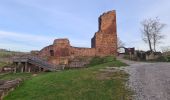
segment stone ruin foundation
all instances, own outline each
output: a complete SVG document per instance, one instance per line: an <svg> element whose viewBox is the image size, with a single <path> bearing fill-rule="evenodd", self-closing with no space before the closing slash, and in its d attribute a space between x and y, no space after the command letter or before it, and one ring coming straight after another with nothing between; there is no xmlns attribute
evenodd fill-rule
<svg viewBox="0 0 170 100"><path fill-rule="evenodd" d="M9 92L13 90L18 86L19 86L19 85L22 81L22 79L18 78L19 79L11 80L6 81L8 80L0 80L0 100L3 100L3 97L7 95L8 93Z"/></svg>

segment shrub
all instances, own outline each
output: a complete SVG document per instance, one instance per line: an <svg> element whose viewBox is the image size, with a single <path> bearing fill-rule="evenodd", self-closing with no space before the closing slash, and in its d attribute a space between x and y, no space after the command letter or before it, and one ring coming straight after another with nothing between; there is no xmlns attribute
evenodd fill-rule
<svg viewBox="0 0 170 100"><path fill-rule="evenodd" d="M170 56L167 56L166 58L169 63L170 61Z"/></svg>
<svg viewBox="0 0 170 100"><path fill-rule="evenodd" d="M89 66L93 66L104 63L104 59L100 57L97 56L93 58L92 59L88 65Z"/></svg>
<svg viewBox="0 0 170 100"><path fill-rule="evenodd" d="M104 63L111 62L116 60L116 57L112 56L107 56L103 58L104 62L103 60Z"/></svg>
<svg viewBox="0 0 170 100"><path fill-rule="evenodd" d="M158 57L155 61L162 62L166 62L167 61L165 57L163 56Z"/></svg>
<svg viewBox="0 0 170 100"><path fill-rule="evenodd" d="M93 57L89 64L86 66L93 66L105 63L110 62L116 61L116 57L112 56L108 56L104 57L95 56L97 57Z"/></svg>

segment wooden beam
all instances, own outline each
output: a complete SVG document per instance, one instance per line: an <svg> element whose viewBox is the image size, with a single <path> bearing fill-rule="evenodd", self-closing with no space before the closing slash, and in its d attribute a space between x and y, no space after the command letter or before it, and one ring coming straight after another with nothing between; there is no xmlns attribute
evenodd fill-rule
<svg viewBox="0 0 170 100"><path fill-rule="evenodd" d="M31 71L31 67L29 65L28 70L29 74Z"/></svg>
<svg viewBox="0 0 170 100"><path fill-rule="evenodd" d="M24 69L25 68L21 67L21 73L23 73Z"/></svg>
<svg viewBox="0 0 170 100"><path fill-rule="evenodd" d="M41 67L39 67L39 72L41 72Z"/></svg>
<svg viewBox="0 0 170 100"><path fill-rule="evenodd" d="M28 64L29 63L25 62L25 72L28 72Z"/></svg>
<svg viewBox="0 0 170 100"><path fill-rule="evenodd" d="M17 67L17 63L14 63L14 73L16 73Z"/></svg>

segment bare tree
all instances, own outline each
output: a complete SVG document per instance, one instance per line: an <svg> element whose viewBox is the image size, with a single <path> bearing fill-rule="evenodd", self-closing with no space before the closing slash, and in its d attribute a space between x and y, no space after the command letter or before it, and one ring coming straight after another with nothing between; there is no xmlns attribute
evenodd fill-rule
<svg viewBox="0 0 170 100"><path fill-rule="evenodd" d="M141 31L143 36L142 38L146 44L147 42L148 44L151 52L152 50L153 52L153 47L155 52L156 50L156 45L157 45L159 44L161 39L163 39L164 36L163 36L161 32L165 25L166 24L161 23L159 19L157 18L153 19L149 18L151 19L146 19L141 23L142 27Z"/></svg>
<svg viewBox="0 0 170 100"><path fill-rule="evenodd" d="M142 37L145 43L149 43L148 44L151 52L152 50L153 52L151 40L152 38L151 32L152 34L151 30L152 32L152 27L151 23L153 23L151 21L153 20L149 19L149 20L145 20L141 23L142 27L141 31L143 36L144 37Z"/></svg>
<svg viewBox="0 0 170 100"><path fill-rule="evenodd" d="M165 24L161 23L159 19L157 17L155 20L154 18L153 29L153 34L152 32L153 40L153 45L155 53L156 51L156 44L157 46L160 42L160 40L164 38L164 36L161 32L162 30L165 26Z"/></svg>

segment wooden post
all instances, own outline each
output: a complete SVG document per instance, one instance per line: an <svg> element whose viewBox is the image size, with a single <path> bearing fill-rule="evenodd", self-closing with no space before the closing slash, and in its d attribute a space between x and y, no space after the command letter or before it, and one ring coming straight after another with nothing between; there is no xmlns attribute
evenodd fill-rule
<svg viewBox="0 0 170 100"><path fill-rule="evenodd" d="M17 68L19 68L21 63L22 62L18 62Z"/></svg>
<svg viewBox="0 0 170 100"><path fill-rule="evenodd" d="M25 62L25 72L28 72L28 67L27 69L28 64L29 63Z"/></svg>
<svg viewBox="0 0 170 100"><path fill-rule="evenodd" d="M16 66L14 69L14 73L16 73Z"/></svg>
<svg viewBox="0 0 170 100"><path fill-rule="evenodd" d="M39 66L38 68L38 72L42 71L41 70Z"/></svg>
<svg viewBox="0 0 170 100"><path fill-rule="evenodd" d="M21 73L23 73L24 69L25 68L21 67Z"/></svg>
<svg viewBox="0 0 170 100"><path fill-rule="evenodd" d="M31 68L29 66L28 68L28 72L30 73L31 72Z"/></svg>
<svg viewBox="0 0 170 100"><path fill-rule="evenodd" d="M15 65L14 72L15 74L17 71L17 63L15 63L14 67Z"/></svg>
<svg viewBox="0 0 170 100"><path fill-rule="evenodd" d="M23 67L21 62L20 61L21 73L25 72L24 71L24 65Z"/></svg>

